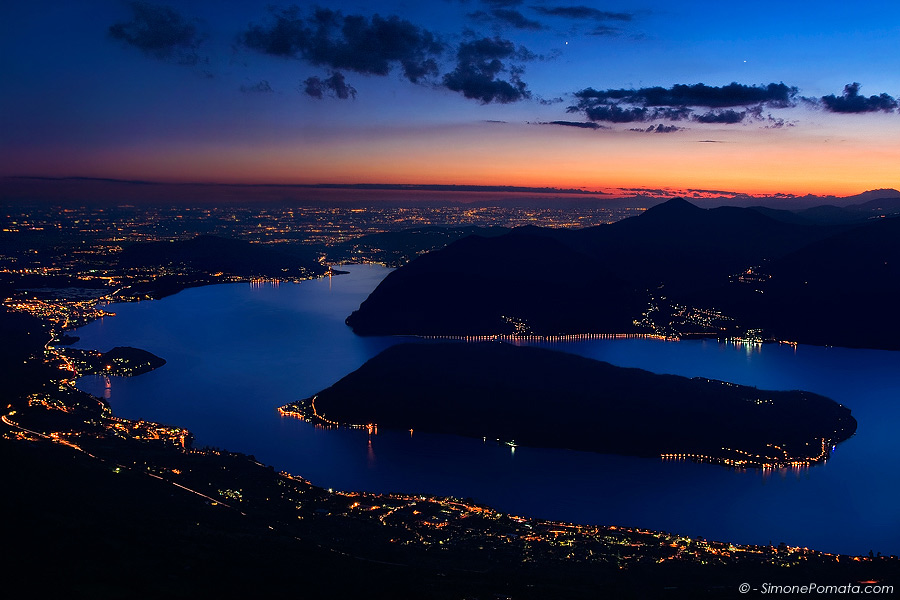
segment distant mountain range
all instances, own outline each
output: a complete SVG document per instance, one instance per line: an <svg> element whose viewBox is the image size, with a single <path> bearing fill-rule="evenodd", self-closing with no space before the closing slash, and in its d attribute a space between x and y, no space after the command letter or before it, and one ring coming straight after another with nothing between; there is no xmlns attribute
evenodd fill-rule
<svg viewBox="0 0 900 600"><path fill-rule="evenodd" d="M892 308L900 299L900 219L886 216L885 203L841 210L853 215L852 219L823 218L820 211L807 214L763 209L726 207L704 210L682 199L673 199L634 217L611 224L578 230L519 228L496 238L468 237L418 258L389 275L346 322L359 334L489 334L521 332L548 334L648 332L725 334L747 336L747 330L763 330L766 337L819 344L900 349L900 313ZM721 317L712 323L702 314Z"/></svg>
<svg viewBox="0 0 900 600"><path fill-rule="evenodd" d="M611 208L650 207L670 199L677 193L671 190L634 188L613 190L510 186L360 183L356 184L301 184L186 182L182 183L83 177L0 176L0 199L4 202L42 202L92 204L194 205L203 204L260 204L388 206L498 206L553 207L598 206ZM724 191L690 191L690 200L703 207L734 206L764 206L781 209L798 210L825 205L846 207L876 201L900 199L900 191L893 189L877 189L850 196L774 194L770 196L756 196Z"/></svg>
<svg viewBox="0 0 900 600"><path fill-rule="evenodd" d="M855 197L859 199L872 198L863 202L846 205L842 207L831 204L824 204L802 209L791 211L760 206L752 206L756 210L776 219L799 223L814 223L825 224L862 222L874 217L900 215L900 193L895 190L877 190L873 192L866 192Z"/></svg>

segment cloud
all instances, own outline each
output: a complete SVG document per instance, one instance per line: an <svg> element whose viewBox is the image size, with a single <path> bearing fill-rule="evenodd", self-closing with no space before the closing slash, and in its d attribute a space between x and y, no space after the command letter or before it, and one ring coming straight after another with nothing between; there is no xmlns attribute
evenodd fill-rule
<svg viewBox="0 0 900 600"><path fill-rule="evenodd" d="M531 6L531 9L545 16L552 16L580 20L588 19L598 21L631 21L634 16L630 13L604 11L594 8L581 5L577 6L565 6L555 7Z"/></svg>
<svg viewBox="0 0 900 600"><path fill-rule="evenodd" d="M587 33L588 35L597 36L616 36L621 34L622 30L619 28L602 25L599 25Z"/></svg>
<svg viewBox="0 0 900 600"><path fill-rule="evenodd" d="M617 89L597 90L589 87L574 93L577 103L566 110L571 113L582 113L591 120L618 123L645 122L661 119L675 121L690 119L702 123L732 124L741 122L748 118L763 120L762 107L783 108L796 106L798 89L781 83L771 83L767 85L745 85L734 82L725 86L711 86L701 83L691 85L677 84L669 88L656 86L636 89ZM700 114L694 114L694 108L712 109ZM745 111L736 111L735 107L743 107Z"/></svg>
<svg viewBox="0 0 900 600"><path fill-rule="evenodd" d="M511 41L495 37L475 40L461 43L457 51L457 64L455 70L443 76L443 85L453 91L460 92L467 98L479 100L483 104L495 102L504 104L530 98L531 94L526 85L521 79L522 70L520 66L508 66L502 61L515 60L530 60L536 57L522 47L516 48ZM509 72L508 79L498 79L499 74Z"/></svg>
<svg viewBox="0 0 900 600"><path fill-rule="evenodd" d="M690 109L681 107L673 108L658 108L652 109L644 107L627 106L623 107L617 104L599 104L583 107L569 106L567 112L572 113L583 112L590 120L617 123L626 123L654 121L660 119L665 119L674 121L686 119L691 113Z"/></svg>
<svg viewBox="0 0 900 600"><path fill-rule="evenodd" d="M768 124L764 128L771 129L779 129L787 127L793 127L796 125L796 121L789 121L782 118L778 118L774 117L770 114L768 114L765 119Z"/></svg>
<svg viewBox="0 0 900 600"><path fill-rule="evenodd" d="M596 130L597 129L606 128L594 122L578 122L574 121L556 120L558 121L542 122L538 122L539 125L554 125L572 127Z"/></svg>
<svg viewBox="0 0 900 600"><path fill-rule="evenodd" d="M745 85L734 82L725 86L710 86L700 83L691 85L677 84L669 88L657 87L648 87L636 89L612 89L601 91L588 88L575 93L576 97L603 102L615 101L646 106L694 106L714 108L722 108L763 104L777 108L781 108L795 105L798 89L781 83L764 85Z"/></svg>
<svg viewBox="0 0 900 600"><path fill-rule="evenodd" d="M746 196L745 193L726 190L704 189L689 188L685 191L695 195L700 194L709 195L732 196Z"/></svg>
<svg viewBox="0 0 900 600"><path fill-rule="evenodd" d="M480 3L492 7L513 7L521 5L525 0L480 0ZM465 4L469 3L469 0L444 0L447 2Z"/></svg>
<svg viewBox="0 0 900 600"><path fill-rule="evenodd" d="M710 111L703 114L696 115L692 115L692 119L698 122L703 123L730 124L734 124L742 122L747 115L746 111L739 112L732 109L717 111Z"/></svg>
<svg viewBox="0 0 900 600"><path fill-rule="evenodd" d="M355 98L357 93L356 89L346 83L343 73L335 71L327 79L322 79L317 76L310 77L303 81L303 92L314 98L323 99L325 95L340 99L344 99Z"/></svg>
<svg viewBox="0 0 900 600"><path fill-rule="evenodd" d="M622 123L641 122L649 120L648 113L648 109L635 107L623 108L615 104L604 105L590 106L583 109L584 114L592 121L600 121L616 123ZM569 112L579 112L571 110L575 107L569 107Z"/></svg>
<svg viewBox="0 0 900 600"><path fill-rule="evenodd" d="M833 94L821 97L820 102L822 107L829 112L838 113L864 113L881 111L886 112L893 112L898 106L898 100L885 93L868 97L859 95L860 83L853 83L845 86L842 94L839 98Z"/></svg>
<svg viewBox="0 0 900 600"><path fill-rule="evenodd" d="M654 109L651 120L664 119L675 121L683 120L689 118L692 112L689 108L682 106L678 107L663 107Z"/></svg>
<svg viewBox="0 0 900 600"><path fill-rule="evenodd" d="M270 93L274 91L268 81L262 80L257 83L250 85L240 85L240 92L251 93Z"/></svg>
<svg viewBox="0 0 900 600"><path fill-rule="evenodd" d="M466 16L481 21L493 21L499 24L513 27L513 28L525 30L539 30L543 29L543 25L537 21L531 20L525 17L522 13L516 10L499 8L494 9L489 12L481 11L470 13Z"/></svg>
<svg viewBox="0 0 900 600"><path fill-rule="evenodd" d="M195 26L170 7L142 2L131 2L129 5L133 14L132 21L116 23L108 27L109 35L139 49L147 55L165 61L173 61L179 64L194 65L200 61L196 51L203 42Z"/></svg>
<svg viewBox="0 0 900 600"><path fill-rule="evenodd" d="M564 99L562 97L544 98L539 96L535 98L540 105L549 106L557 104L564 102Z"/></svg>
<svg viewBox="0 0 900 600"><path fill-rule="evenodd" d="M661 123L656 125L651 125L646 128L633 128L629 131L651 133L673 133L685 129L674 125L665 125Z"/></svg>
<svg viewBox="0 0 900 600"><path fill-rule="evenodd" d="M308 16L303 16L297 6L284 9L271 9L273 21L266 25L251 25L242 35L243 45L264 54L302 59L314 65L384 76L399 65L404 77L416 84L425 77L438 75L437 59L446 48L435 34L397 16L382 17L376 14L370 18L358 15L345 15L340 11L318 8Z"/></svg>

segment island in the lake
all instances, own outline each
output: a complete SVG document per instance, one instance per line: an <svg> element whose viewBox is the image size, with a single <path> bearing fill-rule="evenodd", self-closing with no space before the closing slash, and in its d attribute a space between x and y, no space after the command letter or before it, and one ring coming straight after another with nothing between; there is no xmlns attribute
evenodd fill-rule
<svg viewBox="0 0 900 600"><path fill-rule="evenodd" d="M828 398L805 391L770 391L715 380L656 374L555 351L496 342L474 343L399 344L386 350L317 395L279 408L282 414L297 416L321 425L396 429L461 435L525 446L550 447L648 457L705 461L736 467L777 468L809 465L827 459L834 445L852 436L858 426L849 409Z"/></svg>

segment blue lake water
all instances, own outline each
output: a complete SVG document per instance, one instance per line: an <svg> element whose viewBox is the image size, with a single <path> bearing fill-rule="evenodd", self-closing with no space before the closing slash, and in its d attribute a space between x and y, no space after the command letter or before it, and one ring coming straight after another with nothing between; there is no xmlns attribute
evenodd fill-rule
<svg viewBox="0 0 900 600"><path fill-rule="evenodd" d="M296 419L279 417L275 407L317 393L401 338L360 338L344 326L344 320L389 271L376 266L349 266L350 274L295 284L229 284L189 289L159 301L112 305L116 314L78 329L79 347L104 350L123 344L146 349L169 361L156 371L133 378L84 377L78 382L79 389L107 398L116 414L187 427L195 434L197 446L210 445L254 455L261 461L335 489L432 493L468 497L515 514L578 522L641 527L740 543L785 543L838 553L900 552L900 352L769 345L746 347L708 341L602 340L543 345L620 365L688 376L703 376L771 389L804 389L826 395L849 407L860 424L856 436L837 447L830 460L814 468L765 472L757 470L736 471L717 466L557 450L507 447L461 437L385 431L371 437L364 431L318 429Z"/></svg>

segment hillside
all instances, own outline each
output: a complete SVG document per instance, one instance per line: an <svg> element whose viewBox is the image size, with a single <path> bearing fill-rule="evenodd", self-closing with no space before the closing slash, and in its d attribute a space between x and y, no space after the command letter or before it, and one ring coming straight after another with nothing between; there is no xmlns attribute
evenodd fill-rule
<svg viewBox="0 0 900 600"><path fill-rule="evenodd" d="M579 231L525 227L488 239L474 235L418 258L390 274L346 321L358 334L489 335L520 333L542 334L663 332L667 334L741 335L742 331L763 329L771 337L807 343L900 349L900 321L888 314L900 288L896 267L900 244L898 219L881 218L854 224L815 223L796 214L727 207L705 210L677 198L648 210L639 216ZM711 325L689 315L710 310L721 316L721 323Z"/></svg>

